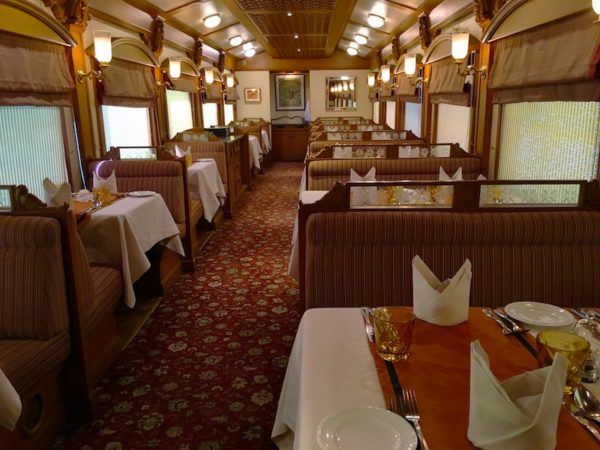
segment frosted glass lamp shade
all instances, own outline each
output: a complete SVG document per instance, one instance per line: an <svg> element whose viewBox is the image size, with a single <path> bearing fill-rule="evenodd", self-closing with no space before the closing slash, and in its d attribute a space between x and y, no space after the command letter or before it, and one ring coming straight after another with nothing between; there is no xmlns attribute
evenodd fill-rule
<svg viewBox="0 0 600 450"><path fill-rule="evenodd" d="M111 61L112 57L112 49L111 36L110 32L97 30L93 32L94 44L94 51L96 60L101 64L107 64Z"/></svg>
<svg viewBox="0 0 600 450"><path fill-rule="evenodd" d="M413 76L416 72L416 57L414 56L406 56L404 60L404 71L407 76Z"/></svg>
<svg viewBox="0 0 600 450"><path fill-rule="evenodd" d="M460 61L464 60L468 54L469 40L469 33L462 30L456 30L452 32L452 55L455 60Z"/></svg>
<svg viewBox="0 0 600 450"><path fill-rule="evenodd" d="M181 74L181 61L178 59L169 58L169 77L172 79L176 79L180 78Z"/></svg>
<svg viewBox="0 0 600 450"><path fill-rule="evenodd" d="M386 65L381 67L380 72L381 76L381 80L385 83L389 82L391 74L390 71L390 66L389 66Z"/></svg>
<svg viewBox="0 0 600 450"><path fill-rule="evenodd" d="M374 73L370 73L368 76L368 85L369 87L373 87L375 84L375 75Z"/></svg>

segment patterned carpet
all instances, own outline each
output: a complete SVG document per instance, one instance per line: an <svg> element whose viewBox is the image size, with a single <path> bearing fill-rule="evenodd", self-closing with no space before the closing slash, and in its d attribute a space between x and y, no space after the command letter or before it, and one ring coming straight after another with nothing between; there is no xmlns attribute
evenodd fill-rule
<svg viewBox="0 0 600 450"><path fill-rule="evenodd" d="M59 438L54 447L60 449L123 449L146 448L192 450L238 449L270 449L270 435L288 357L300 317L297 283L286 275L292 229L295 216L302 165L298 163L277 163L259 177L254 190L248 194L234 218L218 229L200 255L195 273L183 276L164 298L155 312L98 387L101 407L94 421Z"/></svg>

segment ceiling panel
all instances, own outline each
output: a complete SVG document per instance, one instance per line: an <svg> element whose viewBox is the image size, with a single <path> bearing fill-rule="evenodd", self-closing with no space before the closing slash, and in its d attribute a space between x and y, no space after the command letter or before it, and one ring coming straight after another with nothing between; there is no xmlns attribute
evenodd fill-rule
<svg viewBox="0 0 600 450"><path fill-rule="evenodd" d="M254 14L247 14L256 26L264 35L275 34L288 34L292 33L305 34L328 34L331 21L332 14L304 13L297 13L291 16L279 13L275 14Z"/></svg>
<svg viewBox="0 0 600 450"><path fill-rule="evenodd" d="M265 10L292 11L318 9L335 9L337 1L335 0L235 0L241 8L245 10Z"/></svg>
<svg viewBox="0 0 600 450"><path fill-rule="evenodd" d="M242 46L239 46L232 49L228 52L240 59L245 59L244 52ZM257 54L262 52L265 50L264 49L261 44L257 41L252 41L253 44Z"/></svg>
<svg viewBox="0 0 600 450"><path fill-rule="evenodd" d="M193 3L186 6L173 12L172 16L189 26L193 27L198 30L201 34L205 35L233 24L238 23L238 19L227 9L216 1L207 1L200 3ZM217 28L208 28L204 26L203 21L205 17L218 13L221 17L222 21Z"/></svg>
<svg viewBox="0 0 600 450"><path fill-rule="evenodd" d="M190 0L150 0L150 2L158 7L164 11L170 11L190 3Z"/></svg>
<svg viewBox="0 0 600 450"><path fill-rule="evenodd" d="M352 23L348 23L346 26L343 37L349 40L354 40L354 36L357 34L361 34L367 37L369 41L366 45L371 47L375 47L378 43L382 41L388 37L388 35L379 31L362 26Z"/></svg>
<svg viewBox="0 0 600 450"><path fill-rule="evenodd" d="M292 48L290 49L297 50L298 48L305 49L322 49L326 48L327 40L327 35L303 35L296 39L290 35L268 35L268 39L270 43L278 48L285 49Z"/></svg>
<svg viewBox="0 0 600 450"><path fill-rule="evenodd" d="M384 24L379 30L390 33L404 20L408 18L414 11L414 7L402 7L397 4L391 2L387 2L367 0L358 0L355 8L351 16L351 20L364 26L368 26L367 18L369 14L376 14L386 19Z"/></svg>
<svg viewBox="0 0 600 450"><path fill-rule="evenodd" d="M346 53L347 49L353 41L352 41L342 38L337 48ZM360 53L356 56L364 57L368 56L371 51L370 47L361 46L356 47Z"/></svg>
<svg viewBox="0 0 600 450"><path fill-rule="evenodd" d="M231 45L229 43L229 39L233 37L238 35L242 36L244 42L250 41L254 39L250 32L240 23L236 23L236 24L212 33L209 35L212 40L221 45L222 48L227 49L231 48Z"/></svg>
<svg viewBox="0 0 600 450"><path fill-rule="evenodd" d="M321 58L326 56L325 49L311 49L303 50L299 53L297 50L289 49L278 49L278 53L279 53L281 57L288 58L297 58L301 57L306 58Z"/></svg>

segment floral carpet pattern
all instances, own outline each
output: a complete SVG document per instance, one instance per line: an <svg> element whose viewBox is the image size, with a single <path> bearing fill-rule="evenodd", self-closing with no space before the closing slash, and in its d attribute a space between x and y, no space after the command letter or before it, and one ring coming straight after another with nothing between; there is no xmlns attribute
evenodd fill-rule
<svg viewBox="0 0 600 450"><path fill-rule="evenodd" d="M128 449L147 448L187 450L246 449L271 449L270 436L288 358L301 315L297 283L286 275L292 229L296 212L302 165L298 163L277 163L258 178L253 190L243 199L238 211L216 231L197 259L195 273L185 274L169 291L148 321L99 385L98 392L101 405L93 421L60 437L55 444L56 449Z"/></svg>

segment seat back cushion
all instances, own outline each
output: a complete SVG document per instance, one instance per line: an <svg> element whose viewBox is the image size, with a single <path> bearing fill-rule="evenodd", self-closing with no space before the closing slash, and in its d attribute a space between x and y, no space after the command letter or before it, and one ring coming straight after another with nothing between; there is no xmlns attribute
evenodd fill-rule
<svg viewBox="0 0 600 450"><path fill-rule="evenodd" d="M474 213L444 212L359 211L350 213L320 213L310 216L307 223L306 267L306 307L355 307L369 305L412 305L412 258L418 254L441 281L452 277L468 257L474 265L471 292L471 306L502 306L511 302L524 300L550 303L563 306L600 305L600 212L496 212Z"/></svg>
<svg viewBox="0 0 600 450"><path fill-rule="evenodd" d="M55 219L40 217L7 217L0 217L0 339L35 339L46 340L68 329L68 313L62 250L60 225Z"/></svg>

